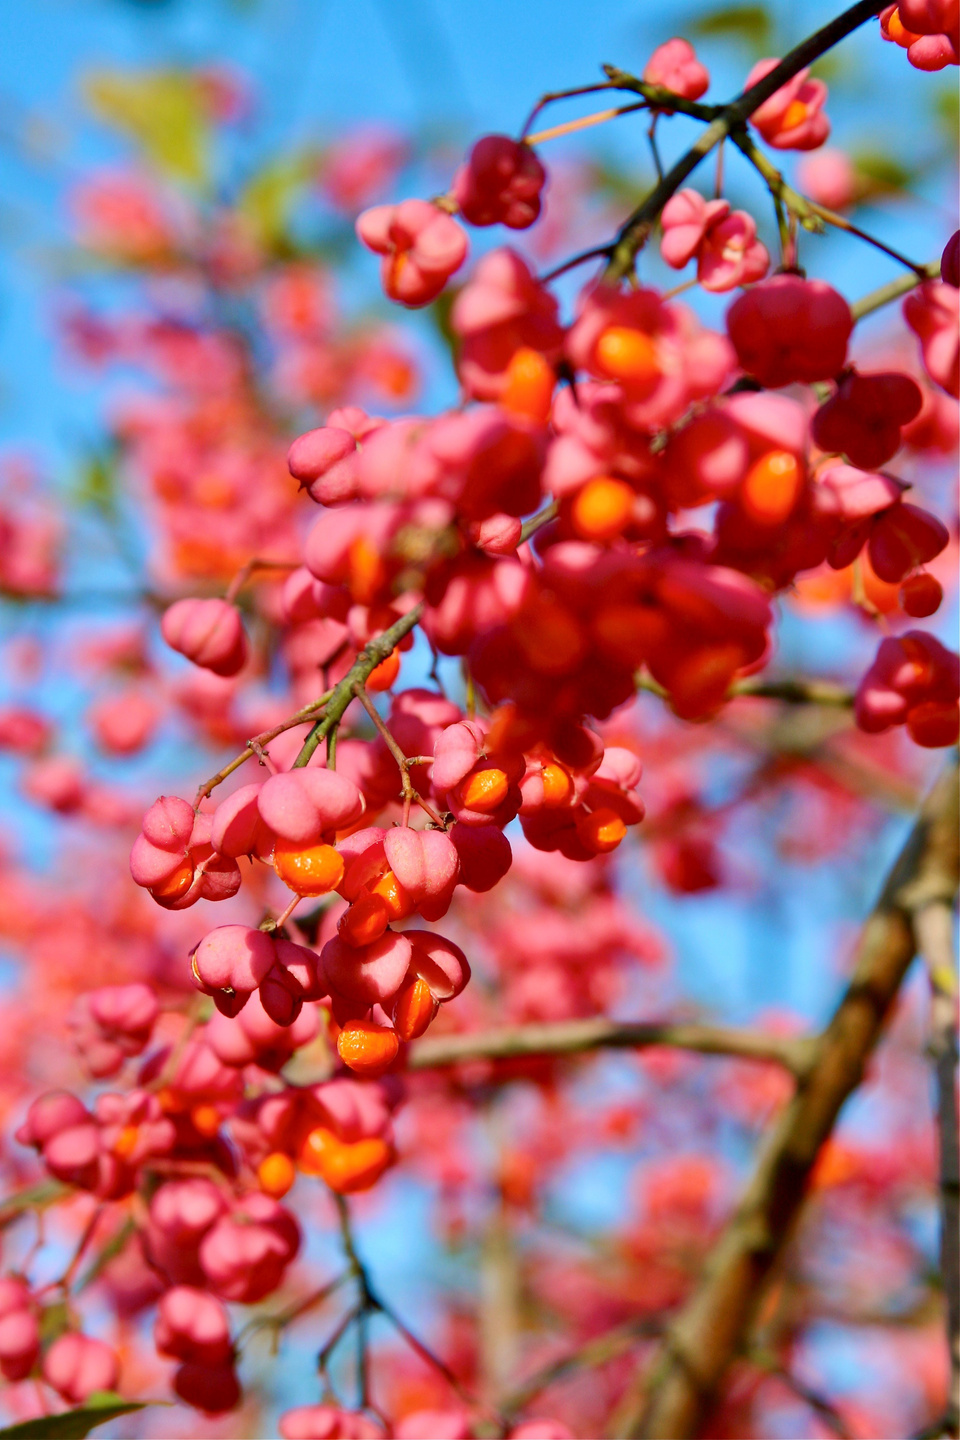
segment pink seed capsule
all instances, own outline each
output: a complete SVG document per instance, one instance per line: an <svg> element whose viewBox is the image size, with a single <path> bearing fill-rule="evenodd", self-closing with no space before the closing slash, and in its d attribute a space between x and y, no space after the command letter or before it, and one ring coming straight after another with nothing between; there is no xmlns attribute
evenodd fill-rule
<svg viewBox="0 0 960 1440"><path fill-rule="evenodd" d="M242 1399L242 1393L232 1364L227 1363L211 1366L206 1363L186 1362L176 1370L173 1382L174 1391L185 1403L209 1415L219 1415L236 1407Z"/></svg>
<svg viewBox="0 0 960 1440"><path fill-rule="evenodd" d="M340 995L349 1001L369 1005L390 999L403 983L412 955L411 944L405 936L388 930L381 938L369 945L355 948L346 944L337 936L328 942L321 953L321 963L326 983L332 993Z"/></svg>
<svg viewBox="0 0 960 1440"><path fill-rule="evenodd" d="M167 644L197 665L218 675L228 677L237 674L246 663L248 651L247 642L239 610L225 600L214 598L188 598L176 602L167 609L161 623L161 632Z"/></svg>
<svg viewBox="0 0 960 1440"><path fill-rule="evenodd" d="M225 925L210 931L197 946L192 955L193 968L199 984L211 993L220 990L231 990L239 994L249 994L257 988L269 972L275 960L275 953L272 938L265 932L241 925Z"/></svg>
<svg viewBox="0 0 960 1440"><path fill-rule="evenodd" d="M232 1353L229 1319L223 1304L215 1297L204 1291L188 1286L175 1286L161 1297L154 1329L154 1339L158 1353L176 1359L214 1367L228 1360Z"/></svg>
<svg viewBox="0 0 960 1440"><path fill-rule="evenodd" d="M40 1352L40 1337L38 1321L35 1313L30 1309L24 1307L11 1310L0 1318L0 1371L7 1380L12 1382L25 1378L33 1368Z"/></svg>
<svg viewBox="0 0 960 1440"><path fill-rule="evenodd" d="M46 1354L43 1364L43 1378L67 1401L79 1405L96 1391L110 1391L115 1390L119 1375L119 1362L113 1350L101 1341L77 1332L68 1332L57 1339Z"/></svg>
<svg viewBox="0 0 960 1440"><path fill-rule="evenodd" d="M343 774L319 768L301 768L272 776L261 788L258 800L259 813L263 821L274 834L285 840L305 846L313 845L325 832L348 828L364 813L365 801L358 787Z"/></svg>

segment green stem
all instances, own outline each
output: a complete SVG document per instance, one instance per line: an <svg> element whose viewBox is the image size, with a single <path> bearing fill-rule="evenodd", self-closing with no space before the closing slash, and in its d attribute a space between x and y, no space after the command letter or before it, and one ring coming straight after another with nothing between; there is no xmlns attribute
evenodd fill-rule
<svg viewBox="0 0 960 1440"><path fill-rule="evenodd" d="M822 233L824 222L859 238L912 271L921 279L927 278L927 267L911 260L835 212L805 197L786 183L782 175L753 141L745 129L731 135L732 140L763 178L775 202L780 201L797 219L803 228L814 233Z"/></svg>
<svg viewBox="0 0 960 1440"><path fill-rule="evenodd" d="M372 671L390 655L396 646L419 623L423 610L423 602L420 602L380 635L371 640L360 654L347 674L334 689L323 716L311 729L294 763L293 768L302 768L306 766L321 742L337 727L354 696L356 685L364 685Z"/></svg>
<svg viewBox="0 0 960 1440"><path fill-rule="evenodd" d="M938 278L940 273L940 263L938 259L924 267L923 275L907 275L898 278L864 296L850 306L855 322L905 295L925 280Z"/></svg>

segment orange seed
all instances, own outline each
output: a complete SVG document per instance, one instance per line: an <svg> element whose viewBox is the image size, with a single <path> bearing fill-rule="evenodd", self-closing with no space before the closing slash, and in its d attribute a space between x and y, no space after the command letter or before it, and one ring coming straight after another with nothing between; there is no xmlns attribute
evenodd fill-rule
<svg viewBox="0 0 960 1440"><path fill-rule="evenodd" d="M337 1048L339 1056L348 1067L361 1075L375 1077L384 1074L399 1053L399 1040L395 1031L366 1021L351 1020L342 1028L337 1039Z"/></svg>
<svg viewBox="0 0 960 1440"><path fill-rule="evenodd" d="M612 539L621 534L630 519L636 497L632 488L623 481L607 476L601 476L588 481L575 496L571 511L571 521L576 532L585 539L599 541Z"/></svg>
<svg viewBox="0 0 960 1440"><path fill-rule="evenodd" d="M617 848L626 834L626 827L620 816L614 810L604 807L590 813L581 815L577 821L577 830L581 840L586 848L597 854L608 853Z"/></svg>
<svg viewBox="0 0 960 1440"><path fill-rule="evenodd" d="M368 690L376 692L389 690L397 678L400 668L400 653L396 646L389 656L377 665L367 678L365 683Z"/></svg>
<svg viewBox="0 0 960 1440"><path fill-rule="evenodd" d="M572 778L567 770L557 762L550 762L543 766L541 773L543 788L544 805L550 809L568 804L574 794L574 786Z"/></svg>
<svg viewBox="0 0 960 1440"><path fill-rule="evenodd" d="M414 905L408 893L400 883L392 870L387 869L377 880L371 888L371 893L379 897L385 903L390 920L402 920L413 913Z"/></svg>
<svg viewBox="0 0 960 1440"><path fill-rule="evenodd" d="M283 1152L277 1151L266 1156L260 1163L257 1169L257 1175L261 1190L275 1199L281 1198L291 1189L296 1177L296 1169L291 1158Z"/></svg>
<svg viewBox="0 0 960 1440"><path fill-rule="evenodd" d="M274 867L278 876L294 893L304 896L319 896L337 888L344 876L344 863L342 857L332 845L320 844L304 848L293 842L277 839L274 851Z"/></svg>
<svg viewBox="0 0 960 1440"><path fill-rule="evenodd" d="M611 326L601 333L595 348L595 357L598 368L610 378L623 381L632 391L641 390L649 394L659 380L661 372L654 340L643 331L628 326Z"/></svg>
<svg viewBox="0 0 960 1440"><path fill-rule="evenodd" d="M506 384L500 399L501 406L511 413L522 416L537 423L544 423L549 416L556 375L553 368L541 353L525 346L518 349L512 357L506 371Z"/></svg>
<svg viewBox="0 0 960 1440"><path fill-rule="evenodd" d="M803 481L803 474L797 458L792 452L774 450L768 453L756 461L747 473L742 485L741 500L744 508L752 519L761 524L779 524L789 516L795 507Z"/></svg>
<svg viewBox="0 0 960 1440"><path fill-rule="evenodd" d="M423 1034L436 1015L439 1005L425 980L418 976L404 986L397 998L394 1009L393 1016L396 1031L401 1040L408 1042Z"/></svg>
<svg viewBox="0 0 960 1440"><path fill-rule="evenodd" d="M208 1138L215 1136L219 1131L221 1117L216 1107L208 1103L202 1103L191 1108L190 1119L195 1129L201 1134Z"/></svg>
<svg viewBox="0 0 960 1440"><path fill-rule="evenodd" d="M391 917L386 902L381 895L363 889L338 922L338 933L345 943L355 948L374 943L384 932Z"/></svg>
<svg viewBox="0 0 960 1440"><path fill-rule="evenodd" d="M465 808L485 813L493 813L505 801L509 788L509 781L505 772L497 767L486 767L471 774L462 783L460 791L462 802Z"/></svg>

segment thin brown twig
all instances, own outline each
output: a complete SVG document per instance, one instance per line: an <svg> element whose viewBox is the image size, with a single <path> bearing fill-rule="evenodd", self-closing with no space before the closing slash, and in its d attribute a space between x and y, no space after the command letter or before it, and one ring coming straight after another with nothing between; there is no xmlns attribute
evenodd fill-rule
<svg viewBox="0 0 960 1440"><path fill-rule="evenodd" d="M856 236L912 271L919 281L927 278L927 267L916 262L835 212L803 195L788 184L780 172L754 142L745 129L731 133L730 138L762 177L775 200L781 202L805 229L817 232L822 231L824 221L834 227Z"/></svg>
<svg viewBox="0 0 960 1440"><path fill-rule="evenodd" d="M240 1347L255 1334L262 1330L268 1329L277 1336L297 1320L325 1301L344 1283L352 1277L352 1270L348 1270L301 1300L293 1303L285 1309L275 1314L252 1317L241 1329L236 1336L236 1346Z"/></svg>
<svg viewBox="0 0 960 1440"><path fill-rule="evenodd" d="M662 1333L663 1320L651 1316L629 1321L589 1340L575 1350L545 1365L511 1391L502 1402L502 1408L510 1416L521 1410L546 1389L581 1369L596 1368L630 1350L641 1340L654 1337Z"/></svg>
<svg viewBox="0 0 960 1440"><path fill-rule="evenodd" d="M546 285L571 270L592 259L608 258L610 253L610 245L601 245L581 252L539 277L541 283Z"/></svg>
<svg viewBox="0 0 960 1440"><path fill-rule="evenodd" d="M332 1192L336 1204L341 1240L349 1267L346 1278L353 1277L357 1282L360 1294L359 1304L345 1316L345 1323L338 1327L333 1343L338 1341L352 1322L362 1314L373 1311L381 1313L393 1326L414 1352L441 1374L461 1400L472 1408L478 1407L480 1402L442 1359L414 1334L391 1307L374 1289L367 1270L358 1253L354 1239L347 1200L340 1193ZM325 1359L333 1345L329 1343L320 1354ZM498 1423L502 1418L499 1413L493 1412Z"/></svg>
<svg viewBox="0 0 960 1440"><path fill-rule="evenodd" d="M705 157L727 136L741 129L748 118L765 101L801 70L879 12L884 0L860 0L854 5L795 47L763 78L721 109L696 142L677 162L622 225L610 248L610 258L604 274L606 283L615 284L632 272L637 255L645 244L664 205Z"/></svg>
<svg viewBox="0 0 960 1440"><path fill-rule="evenodd" d="M604 123L615 118L649 108L644 100L630 105L611 108L569 121L524 137L525 143L532 145L542 143Z"/></svg>
<svg viewBox="0 0 960 1440"><path fill-rule="evenodd" d="M433 807L424 799L413 785L409 773L411 768L421 764L432 763L433 757L429 756L406 757L377 711L363 684L354 684L354 694L369 716L400 771L403 806L403 825L408 824L410 807L415 802L440 829L445 828L441 818Z"/></svg>
<svg viewBox="0 0 960 1440"><path fill-rule="evenodd" d="M299 567L300 561L284 560L276 560L267 558L253 557L246 562L232 579L225 595L227 603L233 603L242 589L256 572L266 570L293 570Z"/></svg>
<svg viewBox="0 0 960 1440"><path fill-rule="evenodd" d="M557 517L559 510L558 502L552 499L540 510L526 520L522 526L519 544L525 543L534 533Z"/></svg>
<svg viewBox="0 0 960 1440"><path fill-rule="evenodd" d="M831 1431L842 1440L853 1440L853 1433L836 1405L825 1396L796 1377L777 1357L762 1350L752 1350L749 1355L749 1359L776 1378L818 1415Z"/></svg>
<svg viewBox="0 0 960 1440"><path fill-rule="evenodd" d="M261 733L247 741L244 750L199 787L194 803L195 810L204 798L208 797L219 784L272 740L291 728L318 718L316 712L322 710L333 694L333 690L328 690L325 694L270 729Z"/></svg>
<svg viewBox="0 0 960 1440"><path fill-rule="evenodd" d="M594 83L586 86L555 92L548 92L541 97L529 114L522 130L520 138L529 142L529 130L537 116L548 105L562 100L619 88L609 81Z"/></svg>
<svg viewBox="0 0 960 1440"><path fill-rule="evenodd" d="M66 1269L55 1284L65 1292L69 1291L74 1277L78 1269L106 1208L105 1204L100 1204L96 1208L85 1226L73 1255Z"/></svg>

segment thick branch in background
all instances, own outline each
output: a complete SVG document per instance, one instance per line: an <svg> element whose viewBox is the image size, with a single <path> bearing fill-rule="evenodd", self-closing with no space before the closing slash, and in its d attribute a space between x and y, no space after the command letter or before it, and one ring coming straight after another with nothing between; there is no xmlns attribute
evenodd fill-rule
<svg viewBox="0 0 960 1440"><path fill-rule="evenodd" d="M931 991L929 1048L935 1072L940 1201L940 1262L946 1301L946 1329L950 1366L949 1391L942 1432L955 1437L960 1431L960 1137L958 1133L957 1086L958 1053L957 1032L957 983L952 908L943 900L935 900L919 909L915 921L916 943L927 965Z"/></svg>
<svg viewBox="0 0 960 1440"><path fill-rule="evenodd" d="M798 1076L805 1074L812 1056L813 1037L780 1037L746 1029L690 1023L664 1023L618 1022L599 1017L582 1020L533 1024L495 1030L436 1036L416 1041L409 1049L406 1068L413 1070L440 1068L471 1061L571 1055L604 1048L635 1048L665 1046L703 1053L777 1062Z"/></svg>
<svg viewBox="0 0 960 1440"><path fill-rule="evenodd" d="M760 105L802 69L809 65L883 8L883 0L860 0L856 4L790 51L771 72L725 107L694 144L663 178L623 225L612 247L604 278L607 283L616 283L631 272L637 255L644 246L663 207L687 177L720 142L741 126Z"/></svg>
<svg viewBox="0 0 960 1440"><path fill-rule="evenodd" d="M818 1154L833 1130L841 1106L860 1083L884 1022L916 951L915 918L931 905L953 906L958 882L957 767L953 764L934 787L862 933L852 978L817 1046L814 1062L765 1146L747 1191L708 1261L701 1280L668 1332L661 1355L649 1376L639 1376L614 1421L612 1434L654 1440L678 1440L695 1435L712 1407L731 1362L742 1351L768 1282L792 1235Z"/></svg>

